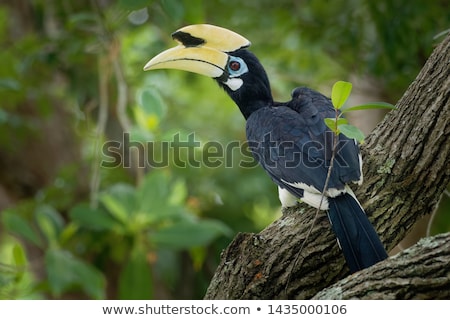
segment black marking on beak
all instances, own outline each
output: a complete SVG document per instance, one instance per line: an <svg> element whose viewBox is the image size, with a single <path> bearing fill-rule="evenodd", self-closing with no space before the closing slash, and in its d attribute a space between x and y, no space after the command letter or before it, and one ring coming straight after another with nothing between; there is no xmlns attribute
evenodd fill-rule
<svg viewBox="0 0 450 320"><path fill-rule="evenodd" d="M201 45L205 43L205 40L195 37L188 33L180 31L177 31L172 34L172 38L180 42L185 46L188 47L196 47Z"/></svg>

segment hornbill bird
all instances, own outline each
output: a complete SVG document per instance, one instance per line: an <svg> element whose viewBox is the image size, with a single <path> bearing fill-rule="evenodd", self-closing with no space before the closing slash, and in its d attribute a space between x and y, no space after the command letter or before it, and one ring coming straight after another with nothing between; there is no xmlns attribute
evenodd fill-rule
<svg viewBox="0 0 450 320"><path fill-rule="evenodd" d="M362 161L357 142L339 133L336 146L333 132L325 125L324 118L334 118L336 114L330 99L319 93L304 87L293 89L291 101L286 102L275 102L272 97L270 85L266 72L257 58L248 49L250 41L235 32L220 27L204 24L183 27L171 35L180 45L162 52L145 65L144 70L163 69L169 68L193 72L211 77L224 89L240 109L246 120L246 131L248 143L254 157L278 186L280 200L284 208L295 205L298 199L316 208L327 210L330 221L351 273L372 265L386 258L387 254L376 232L349 186L349 182L362 183ZM329 167L330 167L334 146L336 151L327 187L324 189Z"/></svg>

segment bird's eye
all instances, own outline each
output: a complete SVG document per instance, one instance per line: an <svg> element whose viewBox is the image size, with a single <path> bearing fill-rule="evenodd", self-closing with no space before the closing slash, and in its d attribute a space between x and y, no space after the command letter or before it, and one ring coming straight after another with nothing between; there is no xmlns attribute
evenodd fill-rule
<svg viewBox="0 0 450 320"><path fill-rule="evenodd" d="M241 68L241 64L237 61L231 61L229 64L229 68L233 71L237 71Z"/></svg>
<svg viewBox="0 0 450 320"><path fill-rule="evenodd" d="M227 68L228 77L233 78L239 77L243 74L247 72L248 72L248 68L245 62L242 58L233 56L230 56L228 61Z"/></svg>

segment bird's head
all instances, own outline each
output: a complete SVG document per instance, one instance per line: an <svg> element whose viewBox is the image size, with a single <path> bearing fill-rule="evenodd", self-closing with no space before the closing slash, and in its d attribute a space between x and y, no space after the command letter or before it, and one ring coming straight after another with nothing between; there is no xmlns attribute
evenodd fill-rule
<svg viewBox="0 0 450 320"><path fill-rule="evenodd" d="M225 90L240 108L246 118L256 109L269 104L273 102L269 82L265 70L255 56L247 48L251 45L250 41L235 32L219 27L206 24L186 26L178 30L171 35L180 45L164 51L152 59L145 65L144 70L165 69L177 69L196 73L208 76L216 80Z"/></svg>

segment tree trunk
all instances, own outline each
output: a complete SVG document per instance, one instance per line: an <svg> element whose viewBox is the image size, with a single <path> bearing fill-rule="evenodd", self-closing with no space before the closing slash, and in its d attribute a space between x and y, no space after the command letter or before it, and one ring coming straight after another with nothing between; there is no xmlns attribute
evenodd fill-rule
<svg viewBox="0 0 450 320"><path fill-rule="evenodd" d="M321 210L307 239L306 235L311 227L316 211L300 203L297 207L284 210L282 217L257 234L239 233L221 256L221 261L206 293L205 299L291 299L328 298L411 298L442 298L436 285L441 283L449 288L450 267L449 260L448 236L439 236L421 243L416 249L401 254L360 272L336 284L350 273L339 249L325 213ZM397 105L397 109L388 114L367 139L362 149L365 183L354 191L389 251L402 239L417 220L433 211L450 180L450 129L448 125L450 93L450 35L436 48L423 68ZM400 293L403 282L423 287L418 293ZM433 254L426 255L428 242L433 244ZM323 290L335 283L334 287Z"/></svg>

